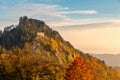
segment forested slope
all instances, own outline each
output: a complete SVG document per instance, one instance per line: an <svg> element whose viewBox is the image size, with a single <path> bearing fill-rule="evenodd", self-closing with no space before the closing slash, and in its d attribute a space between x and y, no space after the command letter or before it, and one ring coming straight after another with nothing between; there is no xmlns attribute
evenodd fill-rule
<svg viewBox="0 0 120 80"><path fill-rule="evenodd" d="M118 72L111 67L105 64L105 62L98 59L88 54L84 54L84 53L74 48L69 42L64 40L58 32L52 29L42 21L34 19L28 18L25 16L19 19L19 24L16 26L12 25L8 27L4 28L4 31L0 33L0 80L120 80L120 76Z"/></svg>

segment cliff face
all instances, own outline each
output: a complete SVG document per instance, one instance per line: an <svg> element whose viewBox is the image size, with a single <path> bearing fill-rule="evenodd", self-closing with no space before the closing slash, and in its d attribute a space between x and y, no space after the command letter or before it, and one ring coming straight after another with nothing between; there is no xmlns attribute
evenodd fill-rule
<svg viewBox="0 0 120 80"><path fill-rule="evenodd" d="M28 19L25 15L24 17L20 17L19 22L20 23L16 26L12 25L8 27L6 27L4 28L4 32L0 34L2 35L0 39L1 45L6 48L9 49L13 47L14 46L16 46L23 47L26 42L30 42L36 37L37 33L41 32L45 34L44 35L48 37L49 38L51 37L55 39L63 41L61 40L63 40L62 38L57 31L53 30L47 25L46 26L45 22L39 20L33 19Z"/></svg>
<svg viewBox="0 0 120 80"><path fill-rule="evenodd" d="M30 30L31 29L32 29L37 32L37 31L42 32L51 31L50 27L48 27L45 23L45 22L39 20L33 19L28 19L25 15L24 17L22 17L19 19L19 23L18 27L21 28L28 27L26 28Z"/></svg>

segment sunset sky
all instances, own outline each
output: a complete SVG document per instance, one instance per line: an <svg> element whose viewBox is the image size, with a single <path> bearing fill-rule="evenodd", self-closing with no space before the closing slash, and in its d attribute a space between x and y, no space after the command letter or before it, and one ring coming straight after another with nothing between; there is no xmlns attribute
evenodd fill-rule
<svg viewBox="0 0 120 80"><path fill-rule="evenodd" d="M109 54L107 53L118 54L120 53L120 0L0 0L0 29L2 29L6 26L8 26L12 24L18 24L19 17L25 15L31 18L34 18L39 19L44 21L51 27L59 31L61 35L62 35L64 39L69 41L77 48L83 51L83 52L96 53L105 54L103 53Z"/></svg>

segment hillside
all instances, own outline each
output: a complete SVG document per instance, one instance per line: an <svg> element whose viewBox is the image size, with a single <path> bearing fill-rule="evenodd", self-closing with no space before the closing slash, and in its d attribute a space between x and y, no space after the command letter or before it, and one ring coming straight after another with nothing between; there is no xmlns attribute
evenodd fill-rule
<svg viewBox="0 0 120 80"><path fill-rule="evenodd" d="M3 80L120 80L120 77L118 72L113 68L105 64L105 62L98 59L88 54L84 54L84 53L74 48L69 42L64 40L58 32L52 29L44 22L39 20L28 18L25 16L19 19L19 24L16 26L12 25L8 27L5 27L3 32L0 33L0 54L1 52L0 59L0 79Z"/></svg>

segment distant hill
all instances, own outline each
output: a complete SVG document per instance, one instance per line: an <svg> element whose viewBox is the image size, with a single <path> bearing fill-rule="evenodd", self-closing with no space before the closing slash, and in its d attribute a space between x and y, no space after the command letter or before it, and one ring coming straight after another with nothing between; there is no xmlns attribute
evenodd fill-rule
<svg viewBox="0 0 120 80"><path fill-rule="evenodd" d="M100 59L105 61L107 65L108 64L110 66L120 66L120 60L119 62L120 58L120 54L115 54L117 55L113 54L91 54L94 56Z"/></svg>
<svg viewBox="0 0 120 80"><path fill-rule="evenodd" d="M89 54L85 54L81 51L76 49L67 41L65 41L57 31L52 29L44 22L40 20L32 19L25 16L24 17L20 17L19 22L19 24L15 26L13 25L6 27L5 27L3 33L1 30L0 35L0 79L3 80L52 80L70 80L67 78L72 77L71 79L76 80L120 80L119 72L118 72L113 68L105 64L105 62Z"/></svg>

